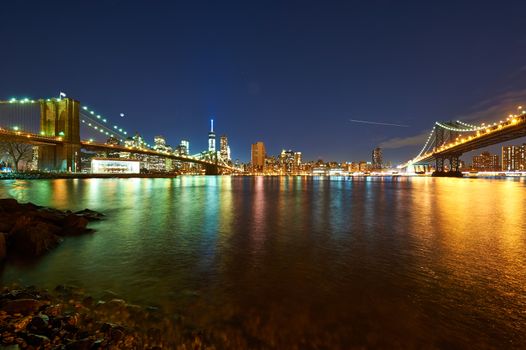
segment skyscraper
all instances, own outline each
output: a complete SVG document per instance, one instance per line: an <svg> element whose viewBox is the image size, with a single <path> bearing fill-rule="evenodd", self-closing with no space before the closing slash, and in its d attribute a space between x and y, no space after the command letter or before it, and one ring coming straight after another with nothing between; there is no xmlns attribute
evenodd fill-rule
<svg viewBox="0 0 526 350"><path fill-rule="evenodd" d="M264 171L266 153L264 143L260 141L259 141L254 144L252 144L251 149L251 159L253 170L254 171Z"/></svg>
<svg viewBox="0 0 526 350"><path fill-rule="evenodd" d="M230 160L231 158L230 152L230 148L228 144L228 138L226 135L222 135L220 138L220 154L223 160Z"/></svg>
<svg viewBox="0 0 526 350"><path fill-rule="evenodd" d="M502 146L502 171L522 171L526 170L526 144L519 146Z"/></svg>
<svg viewBox="0 0 526 350"><path fill-rule="evenodd" d="M482 152L481 154L473 157L473 169L479 171L496 171L500 170L499 157L498 155L494 155L487 152Z"/></svg>
<svg viewBox="0 0 526 350"><path fill-rule="evenodd" d="M214 127L214 121L215 120L211 119L211 124L210 131L208 134L208 151L211 152L215 152L216 150L216 144L215 133L213 129Z"/></svg>
<svg viewBox="0 0 526 350"><path fill-rule="evenodd" d="M383 165L383 161L382 152L381 148L376 147L372 152L372 168L376 170L378 170L382 169Z"/></svg>
<svg viewBox="0 0 526 350"><path fill-rule="evenodd" d="M502 170L505 171L511 171L518 170L518 166L516 156L518 152L517 151L517 147L515 146L503 146L502 149Z"/></svg>

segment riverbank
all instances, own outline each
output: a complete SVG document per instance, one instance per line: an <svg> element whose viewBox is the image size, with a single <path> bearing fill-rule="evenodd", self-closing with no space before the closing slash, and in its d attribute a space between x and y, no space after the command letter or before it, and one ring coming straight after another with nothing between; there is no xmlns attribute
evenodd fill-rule
<svg viewBox="0 0 526 350"><path fill-rule="evenodd" d="M179 175L172 173L164 173L142 174L102 174L80 173L59 173L37 172L22 172L18 173L0 173L0 180L14 180L21 179L25 180L42 179L78 179L101 178L173 178Z"/></svg>
<svg viewBox="0 0 526 350"><path fill-rule="evenodd" d="M15 349L70 349L74 350L107 349L216 349L204 339L204 335L197 330L182 326L183 317L175 315L169 316L157 307L128 304L110 291L105 291L99 300L85 293L81 288L59 285L52 291L38 289L34 287L22 288L18 286L4 287L0 296L0 348Z"/></svg>

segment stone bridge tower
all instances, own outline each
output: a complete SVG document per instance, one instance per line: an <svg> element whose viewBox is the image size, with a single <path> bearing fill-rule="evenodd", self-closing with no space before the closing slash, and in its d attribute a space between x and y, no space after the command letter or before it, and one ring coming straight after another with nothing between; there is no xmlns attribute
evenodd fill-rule
<svg viewBox="0 0 526 350"><path fill-rule="evenodd" d="M57 137L61 137L64 142L53 146L39 146L39 169L53 171L71 171L75 172L80 170L80 124L79 120L80 102L69 98L62 99L40 100L40 129L42 134L46 136Z"/></svg>

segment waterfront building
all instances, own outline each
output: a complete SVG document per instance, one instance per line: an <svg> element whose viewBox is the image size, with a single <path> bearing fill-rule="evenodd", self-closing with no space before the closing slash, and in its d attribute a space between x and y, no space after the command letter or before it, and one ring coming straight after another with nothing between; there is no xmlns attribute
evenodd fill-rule
<svg viewBox="0 0 526 350"><path fill-rule="evenodd" d="M502 146L502 171L522 171L526 170L526 144L522 144L521 146L516 146L512 145L508 146Z"/></svg>
<svg viewBox="0 0 526 350"><path fill-rule="evenodd" d="M265 146L263 142L259 141L251 145L251 158L252 168L254 172L263 172L265 167L265 161L266 155Z"/></svg>
<svg viewBox="0 0 526 350"><path fill-rule="evenodd" d="M137 160L130 160L106 158L91 158L91 172L95 174L140 174L140 162Z"/></svg>
<svg viewBox="0 0 526 350"><path fill-rule="evenodd" d="M383 167L383 161L382 152L381 148L377 147L372 152L372 169L377 170L381 170Z"/></svg>
<svg viewBox="0 0 526 350"><path fill-rule="evenodd" d="M295 174L299 174L304 170L302 166L302 152L294 152L294 168L293 170Z"/></svg>
<svg viewBox="0 0 526 350"><path fill-rule="evenodd" d="M281 155L280 153L279 159L280 169L282 174L292 174L294 171L295 159L295 155L293 151L291 150L285 151L287 150L282 150Z"/></svg>
<svg viewBox="0 0 526 350"><path fill-rule="evenodd" d="M214 129L214 121L212 118L210 121L210 130L208 134L208 151L211 152L215 152L216 150L216 141Z"/></svg>
<svg viewBox="0 0 526 350"><path fill-rule="evenodd" d="M360 161L358 165L358 171L361 172L367 172L371 170L372 166L371 162L361 161Z"/></svg>
<svg viewBox="0 0 526 350"><path fill-rule="evenodd" d="M502 170L505 171L513 171L518 170L518 166L516 156L518 152L517 151L517 147L512 145L510 146L503 146L502 149Z"/></svg>
<svg viewBox="0 0 526 350"><path fill-rule="evenodd" d="M478 171L497 171L501 170L499 162L499 156L495 154L491 154L488 152L483 152L479 155L473 156L472 169Z"/></svg>

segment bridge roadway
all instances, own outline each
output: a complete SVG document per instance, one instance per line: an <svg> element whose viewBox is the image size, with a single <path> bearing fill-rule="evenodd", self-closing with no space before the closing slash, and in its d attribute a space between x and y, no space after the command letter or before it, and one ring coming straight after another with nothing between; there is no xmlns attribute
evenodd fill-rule
<svg viewBox="0 0 526 350"><path fill-rule="evenodd" d="M442 158L457 157L467 152L508 141L518 138L526 136L526 113L512 118L503 123L498 123L495 125L488 125L487 128L479 131L473 135L466 136L457 141L446 144L431 152L426 153L414 159L405 165L427 163L439 157Z"/></svg>
<svg viewBox="0 0 526 350"><path fill-rule="evenodd" d="M239 171L236 168L223 165L219 163L211 162L199 159L193 157L181 156L176 155L143 148L142 149L118 145L114 145L89 141L80 141L81 148L94 151L103 151L126 152L130 153L164 157L175 160L185 162L190 162L207 166L217 166L217 167L233 171ZM25 143L37 145L46 145L50 146L62 144L66 144L62 137L49 136L21 131L13 131L0 128L0 141L6 141L20 143Z"/></svg>

